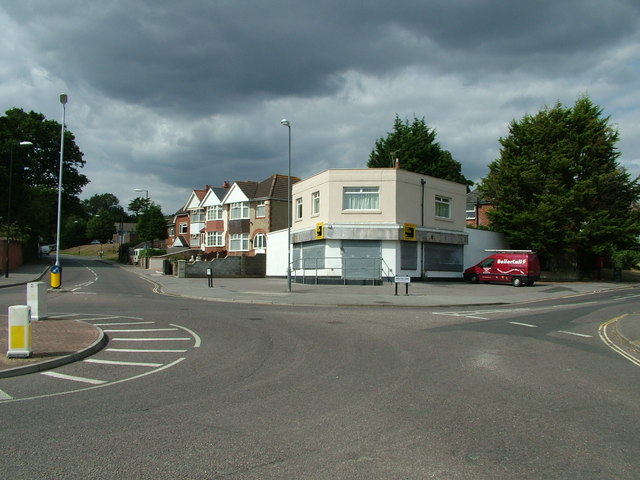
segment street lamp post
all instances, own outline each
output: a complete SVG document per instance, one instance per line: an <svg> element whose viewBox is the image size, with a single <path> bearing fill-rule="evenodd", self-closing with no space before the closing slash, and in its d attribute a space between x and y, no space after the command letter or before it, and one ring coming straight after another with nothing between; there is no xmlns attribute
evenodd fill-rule
<svg viewBox="0 0 640 480"><path fill-rule="evenodd" d="M146 189L135 188L134 191L135 192L145 192L146 195L145 199L146 198L145 210L147 210L149 205L148 206L149 200L149 191ZM145 242L145 252L148 248L148 243L146 239Z"/></svg>
<svg viewBox="0 0 640 480"><path fill-rule="evenodd" d="M13 173L12 174L13 166L13 155L15 143L12 143L10 149L9 177L8 182L7 216L6 243L5 270L5 277L9 278L9 266L10 244L10 236L11 214L12 181ZM21 141L16 145L23 146L33 146L33 143L29 141Z"/></svg>
<svg viewBox="0 0 640 480"><path fill-rule="evenodd" d="M68 98L67 94L60 94L60 102L62 106L62 121L61 128L60 151L59 169L58 190L57 224L56 235L56 247L55 268L52 272L52 285L55 289L61 287L61 269L59 255L60 247L61 225L61 214L62 192L63 166L64 144L65 121L66 105ZM53 274L57 277L55 283L53 280Z"/></svg>
<svg viewBox="0 0 640 480"><path fill-rule="evenodd" d="M287 201L287 214L288 212L287 221L287 279L288 291L291 292L291 194L292 196L291 187L291 123L286 119L282 119L280 123L288 128L288 178Z"/></svg>

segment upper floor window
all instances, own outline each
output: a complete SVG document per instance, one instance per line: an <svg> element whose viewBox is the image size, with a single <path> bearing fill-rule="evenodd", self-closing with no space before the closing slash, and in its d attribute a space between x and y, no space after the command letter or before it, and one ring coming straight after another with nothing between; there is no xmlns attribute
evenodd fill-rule
<svg viewBox="0 0 640 480"><path fill-rule="evenodd" d="M320 211L320 192L314 192L312 195L312 215L319 215Z"/></svg>
<svg viewBox="0 0 640 480"><path fill-rule="evenodd" d="M435 213L436 217L451 219L451 199L447 197L436 195L435 198Z"/></svg>
<svg viewBox="0 0 640 480"><path fill-rule="evenodd" d="M299 220L300 219L302 218L303 210L303 205L302 198L297 198L295 204L295 219Z"/></svg>
<svg viewBox="0 0 640 480"><path fill-rule="evenodd" d="M256 205L256 209L255 214L256 218L258 218L265 217L266 207L266 206L264 202L261 202Z"/></svg>
<svg viewBox="0 0 640 480"><path fill-rule="evenodd" d="M466 220L476 220L476 204L474 203L467 203L466 206Z"/></svg>
<svg viewBox="0 0 640 480"><path fill-rule="evenodd" d="M215 206L211 206L207 207L206 213L206 217L207 221L220 220L222 219L222 211L223 213L222 205L213 205Z"/></svg>
<svg viewBox="0 0 640 480"><path fill-rule="evenodd" d="M231 204L230 213L230 220L241 219L249 219L249 206L248 202L237 202Z"/></svg>
<svg viewBox="0 0 640 480"><path fill-rule="evenodd" d="M380 206L379 187L343 187L343 210L379 210Z"/></svg>
<svg viewBox="0 0 640 480"><path fill-rule="evenodd" d="M190 213L190 219L191 223L199 223L204 222L205 218L205 216L204 209L200 209L196 210L192 210Z"/></svg>
<svg viewBox="0 0 640 480"><path fill-rule="evenodd" d="M187 234L188 232L188 224L186 223L180 223L179 228L179 233L182 234Z"/></svg>

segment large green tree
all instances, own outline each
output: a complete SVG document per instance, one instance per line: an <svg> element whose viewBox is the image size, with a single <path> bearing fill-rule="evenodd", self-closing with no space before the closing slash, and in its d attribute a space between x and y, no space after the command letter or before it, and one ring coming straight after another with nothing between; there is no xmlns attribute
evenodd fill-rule
<svg viewBox="0 0 640 480"><path fill-rule="evenodd" d="M139 215L136 227L136 230L140 240L147 242L151 242L149 246L153 246L153 240L158 239L166 239L168 235L167 228L167 223L166 219L162 213L161 208L152 202L149 202L150 204L143 213Z"/></svg>
<svg viewBox="0 0 640 480"><path fill-rule="evenodd" d="M16 235L34 244L41 237L46 241L53 241L56 232L60 151L60 140L61 126L58 122L46 119L44 115L32 111L28 113L17 107L6 111L4 116L0 117L0 191L8 192L11 151L13 145L13 166L11 178L11 219ZM62 215L82 214L82 210L78 196L89 179L79 171L85 164L82 153L76 144L74 136L69 130L64 131L64 154L62 186ZM0 195L0 212L7 212L8 195ZM32 142L33 146L17 146L21 142ZM35 247L28 247L26 251L36 251Z"/></svg>
<svg viewBox="0 0 640 480"><path fill-rule="evenodd" d="M436 139L436 131L427 126L424 119L415 118L411 124L408 119L403 121L396 115L392 132L388 133L387 137L378 139L375 143L375 148L371 153L367 164L368 168L384 168L393 167L397 158L402 169L464 184L469 186L474 183L467 180L461 172L461 164L453 158L450 152L442 149Z"/></svg>
<svg viewBox="0 0 640 480"><path fill-rule="evenodd" d="M128 220L128 217L123 207L119 203L119 199L114 195L110 193L106 193L102 194L96 194L82 201L82 205L88 215L93 216L99 214L102 210L106 210L116 221L121 221Z"/></svg>
<svg viewBox="0 0 640 480"><path fill-rule="evenodd" d="M505 233L513 248L532 248L541 253L549 268L561 265L561 259L567 259L583 268L593 266L593 256L600 256L637 245L637 238L640 233L640 212L635 208L640 192L640 186L617 161L620 154L616 146L620 134L610 123L610 118L603 115L603 109L592 103L589 97L584 96L577 99L573 107L565 107L558 102L552 108L546 107L534 115L526 115L520 120L511 122L508 137L500 139L501 148L500 157L489 165L489 174L483 179L479 188L481 195L496 206L489 214L493 229Z"/></svg>
<svg viewBox="0 0 640 480"><path fill-rule="evenodd" d="M93 240L97 240L101 243L107 243L113 236L116 232L115 219L107 209L102 209L86 223L86 235Z"/></svg>

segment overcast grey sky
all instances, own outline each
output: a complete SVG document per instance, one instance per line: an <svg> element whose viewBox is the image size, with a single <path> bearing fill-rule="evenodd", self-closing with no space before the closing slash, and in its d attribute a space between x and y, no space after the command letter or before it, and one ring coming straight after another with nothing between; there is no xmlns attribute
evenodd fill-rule
<svg viewBox="0 0 640 480"><path fill-rule="evenodd" d="M559 101L570 106L584 93L604 109L621 131L620 162L634 177L640 174L640 2L636 0L428 0L365 1L335 0L310 1L276 0L83 0L3 0L0 6L1 43L0 106L3 112L13 107L40 112L50 119L61 121L60 92L69 94L65 120L87 162L83 171L91 180L81 197L108 192L116 195L124 207L137 195L132 189L143 187L168 215L183 205L192 189L234 180L261 180L274 173L287 174L287 129L279 123L285 117L292 123L292 174L304 178L328 168L365 167L375 140L388 134L397 113L402 119L425 118L427 124L438 131L437 141L462 164L464 176L476 181L487 174L487 165L499 156L499 137L507 135L509 122Z"/></svg>

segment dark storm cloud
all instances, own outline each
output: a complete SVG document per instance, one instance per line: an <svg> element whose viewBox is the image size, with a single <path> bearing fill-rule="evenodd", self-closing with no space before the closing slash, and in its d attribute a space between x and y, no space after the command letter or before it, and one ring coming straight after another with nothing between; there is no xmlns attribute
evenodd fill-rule
<svg viewBox="0 0 640 480"><path fill-rule="evenodd" d="M480 73L490 73L492 69L537 68L552 61L563 70L584 62L635 31L639 6L635 2L607 1L607 15L603 18L601 1L508 1L355 2L345 1L302 2L278 1L167 2L138 0L80 4L76 2L25 2L9 7L15 18L24 18L48 69L60 76L85 82L109 96L143 106L206 114L237 108L237 102L253 102L281 96L311 96L332 94L343 86L343 74L350 70L374 74L391 73L408 65L424 65L438 72L475 69Z"/></svg>
<svg viewBox="0 0 640 480"><path fill-rule="evenodd" d="M391 130L396 113L406 119L422 118L438 132L438 142L463 164L463 173L473 181L486 175L487 164L498 156L498 138L507 134L508 122L558 101L571 105L580 94L590 94L621 127L623 160L640 174L638 115L640 4L637 0L403 0L330 0L326 1L256 0L130 0L74 1L24 0L0 4L0 20L6 23L1 43L0 100L5 109L16 106L58 115L57 95L61 90L70 93L67 121L87 159L86 173L92 181L84 194L115 192L125 204L134 187L150 187L155 199L175 210L193 188L241 179L261 180L286 167L286 129L278 123L285 116L293 122L294 175L306 177L326 168L363 167L376 140Z"/></svg>

